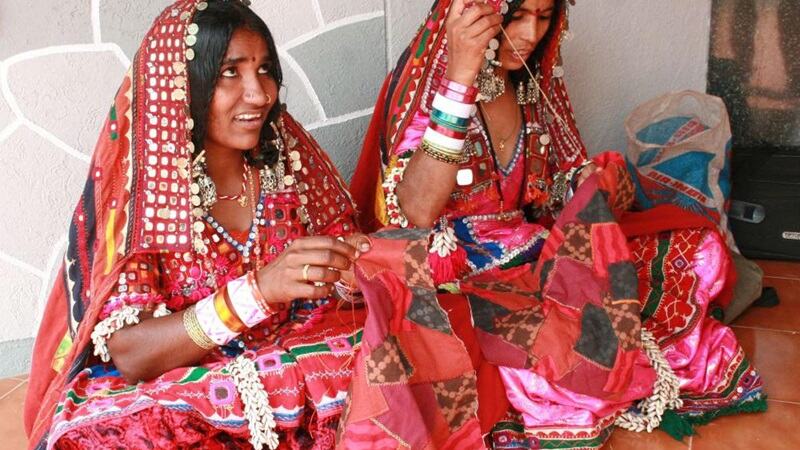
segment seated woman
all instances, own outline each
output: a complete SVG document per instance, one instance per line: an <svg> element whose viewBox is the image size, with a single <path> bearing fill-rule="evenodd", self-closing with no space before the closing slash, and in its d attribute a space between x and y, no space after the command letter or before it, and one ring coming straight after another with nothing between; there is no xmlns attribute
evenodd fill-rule
<svg viewBox="0 0 800 450"><path fill-rule="evenodd" d="M626 213L633 200L633 187L621 157L606 153L590 161L575 124L563 78L559 45L568 28L566 0L506 0L482 2L439 0L384 85L351 188L362 211L362 231L391 226L373 235L373 250L358 262L356 273L369 310L340 441L342 448L561 448L596 448L608 439L615 423L629 429L650 431L659 425L678 438L718 415L766 408L760 378L748 363L731 330L709 316L709 304L722 295L730 262L725 245L714 225L675 208L653 220L634 220Z"/></svg>
<svg viewBox="0 0 800 450"><path fill-rule="evenodd" d="M338 308L332 293L360 253L369 249L369 240L354 233L353 204L335 168L311 137L283 110L277 94L282 78L275 44L265 23L242 2L181 0L166 9L150 28L117 94L96 147L86 187L73 217L65 263L49 300L37 341L24 417L32 448L332 448L365 313L357 307Z"/></svg>

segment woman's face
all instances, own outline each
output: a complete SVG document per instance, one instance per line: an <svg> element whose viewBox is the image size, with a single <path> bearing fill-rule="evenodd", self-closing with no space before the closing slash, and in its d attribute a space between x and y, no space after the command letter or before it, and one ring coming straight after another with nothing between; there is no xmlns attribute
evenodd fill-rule
<svg viewBox="0 0 800 450"><path fill-rule="evenodd" d="M219 71L218 78L209 107L208 116L207 133L205 141L206 149L222 148L247 151L256 147L259 141L260 133L269 111L277 99L278 89L277 83L269 74L271 61L266 40L259 34L247 29L238 29L233 33Z"/></svg>
<svg viewBox="0 0 800 450"><path fill-rule="evenodd" d="M513 13L511 22L506 27L506 33L513 44L512 48L505 36L501 34L501 42L497 59L502 63L502 67L509 71L517 70L523 67L523 63L534 51L546 33L551 23L555 7L555 0L525 0L519 9ZM519 58L514 51L514 47L519 51Z"/></svg>

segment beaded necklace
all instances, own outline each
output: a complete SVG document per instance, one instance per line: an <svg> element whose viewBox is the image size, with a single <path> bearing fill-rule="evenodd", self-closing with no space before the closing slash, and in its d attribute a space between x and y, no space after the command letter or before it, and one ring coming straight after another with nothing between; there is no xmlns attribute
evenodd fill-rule
<svg viewBox="0 0 800 450"><path fill-rule="evenodd" d="M237 240L216 220L208 212L204 216L205 221L221 236L238 251L242 254L244 264L249 263L251 251L256 255L256 264L259 264L260 246L255 245L258 240L258 226L263 216L264 207L265 193L262 192L257 202L254 201L255 205L251 205L252 223L248 235L247 241L243 243Z"/></svg>

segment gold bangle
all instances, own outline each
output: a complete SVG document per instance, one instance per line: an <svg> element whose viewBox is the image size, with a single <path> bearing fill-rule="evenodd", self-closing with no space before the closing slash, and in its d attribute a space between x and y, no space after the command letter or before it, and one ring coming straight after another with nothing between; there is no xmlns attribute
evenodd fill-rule
<svg viewBox="0 0 800 450"><path fill-rule="evenodd" d="M423 152L428 156L438 161L453 165L459 165L468 161L469 159L468 155L450 151L434 145L424 139L420 147Z"/></svg>
<svg viewBox="0 0 800 450"><path fill-rule="evenodd" d="M247 327L236 314L232 307L227 291L227 286L224 286L218 290L214 297L214 307L218 316L225 326L231 331L238 334L247 329Z"/></svg>
<svg viewBox="0 0 800 450"><path fill-rule="evenodd" d="M183 316L183 325L190 339L198 346L206 350L210 350L216 347L216 345L207 335L202 328L197 317L194 304L184 311Z"/></svg>
<svg viewBox="0 0 800 450"><path fill-rule="evenodd" d="M424 146L429 150L447 155L456 158L461 158L464 156L465 152L449 148L435 143L427 139L423 139L422 144Z"/></svg>

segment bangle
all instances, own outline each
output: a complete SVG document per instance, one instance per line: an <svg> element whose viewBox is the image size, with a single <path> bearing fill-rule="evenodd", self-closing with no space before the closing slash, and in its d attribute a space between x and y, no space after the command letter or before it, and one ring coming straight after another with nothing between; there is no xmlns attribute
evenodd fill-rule
<svg viewBox="0 0 800 450"><path fill-rule="evenodd" d="M212 341L217 345L221 346L226 344L238 336L240 333L234 331L227 327L218 314L214 305L215 301L216 293L214 293L195 304L195 312L201 328L208 337Z"/></svg>
<svg viewBox="0 0 800 450"><path fill-rule="evenodd" d="M440 148L423 139L420 148L426 155L438 161L453 165L459 165L468 161L468 156L461 154L454 154L446 150Z"/></svg>
<svg viewBox="0 0 800 450"><path fill-rule="evenodd" d="M476 98L479 92L479 91L476 87L472 86L465 85L446 78L442 78L440 84L442 86L454 92L467 96L471 97Z"/></svg>
<svg viewBox="0 0 800 450"><path fill-rule="evenodd" d="M446 154L452 157L457 158L461 158L467 156L465 152L461 152L456 150L451 149L451 148L439 145L435 142L429 140L423 139L422 143L426 145L430 149L432 149L436 152Z"/></svg>
<svg viewBox="0 0 800 450"><path fill-rule="evenodd" d="M269 314L263 310L256 297L251 287L246 275L230 281L227 284L227 297L230 301L229 304L235 314L247 328L252 328L262 322Z"/></svg>
<svg viewBox="0 0 800 450"><path fill-rule="evenodd" d="M459 140L465 140L467 135L466 131L455 130L439 124L434 121L429 124L429 126L431 129L444 136Z"/></svg>
<svg viewBox="0 0 800 450"><path fill-rule="evenodd" d="M214 308L219 318L228 329L238 334L247 329L247 327L243 321L237 316L230 302L227 286L224 286L217 291L214 297Z"/></svg>
<svg viewBox="0 0 800 450"><path fill-rule="evenodd" d="M453 131L463 133L465 136L469 130L465 127L459 127L455 126L448 122L443 121L435 116L430 116L431 120L430 123L435 124Z"/></svg>
<svg viewBox="0 0 800 450"><path fill-rule="evenodd" d="M183 317L183 325L190 339L198 346L206 350L213 349L216 345L203 330L196 315L195 304L184 310Z"/></svg>
<svg viewBox="0 0 800 450"><path fill-rule="evenodd" d="M256 303L264 314L267 315L271 314L273 312L268 302L264 297L258 285L258 281L255 273L256 272L252 271L247 273L247 282Z"/></svg>
<svg viewBox="0 0 800 450"><path fill-rule="evenodd" d="M460 154L463 152L464 144L464 139L457 139L446 136L429 127L425 131L423 138L438 147L445 149L451 153Z"/></svg>
<svg viewBox="0 0 800 450"><path fill-rule="evenodd" d="M476 99L460 93L451 90L443 86L437 91L437 93L457 102L464 104L474 103Z"/></svg>
<svg viewBox="0 0 800 450"><path fill-rule="evenodd" d="M464 119L468 119L472 116L475 109L475 105L462 103L452 100L442 95L437 93L432 103L432 107L441 111L442 112L456 116Z"/></svg>
<svg viewBox="0 0 800 450"><path fill-rule="evenodd" d="M460 130L467 131L469 124L469 119L461 118L441 111L437 109L432 109L430 115L431 120L452 129L456 129Z"/></svg>

